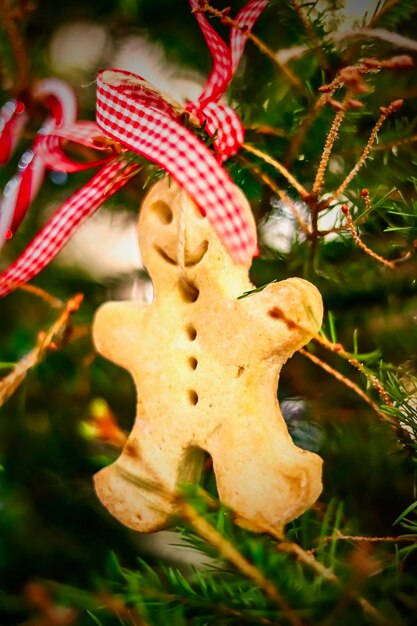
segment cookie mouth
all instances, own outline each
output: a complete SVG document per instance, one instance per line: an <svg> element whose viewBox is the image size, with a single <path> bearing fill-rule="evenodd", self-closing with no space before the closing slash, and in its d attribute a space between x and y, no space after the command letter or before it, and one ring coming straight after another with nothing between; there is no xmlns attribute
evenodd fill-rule
<svg viewBox="0 0 417 626"><path fill-rule="evenodd" d="M207 252L209 244L208 240L204 240L192 251L186 250L185 253L184 265L187 267L193 266L199 263L203 258ZM161 258L171 265L175 266L179 266L177 259L171 256L161 247L155 244L154 247L155 250Z"/></svg>

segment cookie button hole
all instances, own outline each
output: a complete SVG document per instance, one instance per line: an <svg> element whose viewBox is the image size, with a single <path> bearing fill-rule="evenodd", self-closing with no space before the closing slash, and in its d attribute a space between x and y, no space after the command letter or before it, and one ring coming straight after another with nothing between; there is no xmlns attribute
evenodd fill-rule
<svg viewBox="0 0 417 626"><path fill-rule="evenodd" d="M194 326L190 324L186 328L186 333L190 341L194 341L196 339L197 335L197 331Z"/></svg>
<svg viewBox="0 0 417 626"><path fill-rule="evenodd" d="M182 299L186 302L190 303L194 303L198 299L200 292L198 288L191 282L183 280L180 280L179 284L179 288Z"/></svg>
<svg viewBox="0 0 417 626"><path fill-rule="evenodd" d="M190 364L191 369L196 370L198 364L198 360L194 357L190 357L188 360L189 366Z"/></svg>
<svg viewBox="0 0 417 626"><path fill-rule="evenodd" d="M198 394L193 390L189 390L188 393L188 397L190 404L195 405L193 406L197 405L199 398L198 399Z"/></svg>

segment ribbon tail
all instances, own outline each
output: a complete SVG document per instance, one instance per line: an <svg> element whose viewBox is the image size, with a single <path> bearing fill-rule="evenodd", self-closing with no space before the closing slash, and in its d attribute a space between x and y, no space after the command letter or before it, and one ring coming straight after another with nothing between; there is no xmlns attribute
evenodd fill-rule
<svg viewBox="0 0 417 626"><path fill-rule="evenodd" d="M236 17L236 21L245 32L236 28L232 28L231 32L230 43L232 66L232 72L234 73L238 65L248 38L246 32L251 30L262 11L268 4L269 0L250 0L241 10Z"/></svg>
<svg viewBox="0 0 417 626"><path fill-rule="evenodd" d="M190 4L194 12L199 25L207 44L213 58L214 63L212 71L196 104L195 102L193 108L203 108L208 102L215 102L225 93L232 78L231 59L229 49L227 45L211 26L203 14L199 10L199 4L198 0L190 0Z"/></svg>
<svg viewBox="0 0 417 626"><path fill-rule="evenodd" d="M128 177L138 166L134 165L126 166L124 162L113 162L106 166L99 172L82 188L63 204L57 212L47 223L18 259L4 272L0 276L0 297L4 296L11 292L37 275L58 253L67 242L78 227L102 205L104 201L126 184ZM124 176L118 176L124 168Z"/></svg>

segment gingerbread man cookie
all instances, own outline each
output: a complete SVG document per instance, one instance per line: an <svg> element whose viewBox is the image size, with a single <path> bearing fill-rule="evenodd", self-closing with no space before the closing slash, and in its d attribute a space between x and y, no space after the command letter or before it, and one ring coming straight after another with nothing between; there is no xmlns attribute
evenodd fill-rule
<svg viewBox="0 0 417 626"><path fill-rule="evenodd" d="M255 528L263 524L279 527L301 514L316 500L321 491L321 458L297 447L290 437L278 405L276 390L280 371L286 360L318 331L322 317L322 300L316 288L305 280L294 278L271 284L261 291L239 299L243 293L254 289L248 277L248 267L237 265L228 254L207 220L176 184L165 178L156 184L144 201L139 219L139 242L144 261L153 280L155 296L152 305L142 305L131 301L107 303L98 310L93 327L95 345L100 353L129 371L137 388L137 414L134 426L120 457L95 476L96 491L103 504L125 525L143 532L157 531L168 524L173 505L155 491L144 488L146 482L163 484L165 492L175 493L177 483L198 481L205 450L211 455L220 499L234 510L239 523ZM244 195L236 188L251 227L255 230L252 213Z"/></svg>

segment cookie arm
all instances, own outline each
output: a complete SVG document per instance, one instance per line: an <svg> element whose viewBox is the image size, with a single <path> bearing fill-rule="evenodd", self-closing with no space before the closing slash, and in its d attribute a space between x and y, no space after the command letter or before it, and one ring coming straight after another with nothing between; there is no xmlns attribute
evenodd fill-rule
<svg viewBox="0 0 417 626"><path fill-rule="evenodd" d="M264 290L247 297L248 303L259 324L259 328L263 329L265 340L263 346L263 353L274 353L277 348L285 359L308 342L320 330L323 314L323 307L321 295L314 285L302 278L291 278L267 286Z"/></svg>
<svg viewBox="0 0 417 626"><path fill-rule="evenodd" d="M133 359L137 358L137 353L143 334L143 329L144 313L148 306L142 306L132 302L110 302L101 306L96 313L93 323L92 331L94 344L98 352L110 360L127 369L131 367Z"/></svg>

